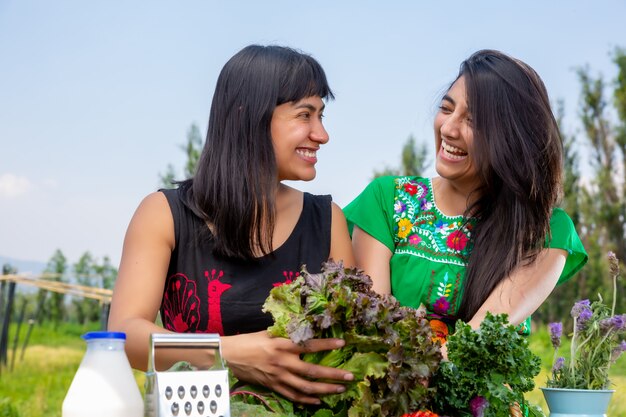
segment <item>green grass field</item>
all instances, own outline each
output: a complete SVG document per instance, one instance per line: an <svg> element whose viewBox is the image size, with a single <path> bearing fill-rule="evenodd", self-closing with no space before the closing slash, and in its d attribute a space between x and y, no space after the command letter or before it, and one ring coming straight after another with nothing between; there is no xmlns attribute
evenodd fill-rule
<svg viewBox="0 0 626 417"><path fill-rule="evenodd" d="M15 368L11 371L3 367L0 377L0 417L61 417L61 405L75 372L79 365L85 350L85 342L79 337L86 332L97 329L97 324L90 326L62 325L56 330L49 327L38 327L33 331L31 342L25 352L24 359L20 361L20 349L18 348ZM540 404L547 416L548 411L539 387L544 385L550 368L553 354L547 331L538 331L530 337L531 349L542 358L543 371L535 380L537 388L526 396L531 403ZM626 357L622 357L612 369L611 375L616 391L611 402L608 413L608 417L626 417ZM136 372L135 375L142 392L144 380L143 372ZM9 365L12 359L12 348L9 353ZM17 411L17 414L8 412L12 408ZM14 346L11 338L10 347ZM22 334L26 333L22 328Z"/></svg>
<svg viewBox="0 0 626 417"><path fill-rule="evenodd" d="M18 345L14 367L12 371L4 368L0 377L0 417L16 417L1 408L8 409L7 403L11 404L18 412L17 417L61 417L61 405L86 349L86 343L79 337L89 331L99 330L99 325L95 323L87 326L69 325L62 325L57 329L47 326L39 326L33 330L29 344L21 361L21 344ZM140 372L135 372L139 386L143 390L144 375ZM8 363L12 363L13 349L13 334L11 338ZM21 335L22 341L26 332L22 329Z"/></svg>

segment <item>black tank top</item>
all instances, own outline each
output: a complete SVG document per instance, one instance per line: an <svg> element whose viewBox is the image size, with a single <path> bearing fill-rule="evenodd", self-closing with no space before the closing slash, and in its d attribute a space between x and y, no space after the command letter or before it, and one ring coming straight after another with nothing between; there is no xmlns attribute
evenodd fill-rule
<svg viewBox="0 0 626 417"><path fill-rule="evenodd" d="M321 263L327 261L330 253L331 222L332 216L331 199L330 195L320 196L304 193L303 209L295 228L287 240L270 254L250 262L238 261L216 257L213 253L213 238L203 220L196 216L182 201L179 190L160 190L165 194L173 215L175 232L175 248L172 253L160 311L163 324L166 329L177 332L205 333L218 333L224 336L263 330L272 324L271 315L262 312L262 306L272 288L289 282L299 275L302 265L306 265L308 271L312 273L321 272Z"/></svg>

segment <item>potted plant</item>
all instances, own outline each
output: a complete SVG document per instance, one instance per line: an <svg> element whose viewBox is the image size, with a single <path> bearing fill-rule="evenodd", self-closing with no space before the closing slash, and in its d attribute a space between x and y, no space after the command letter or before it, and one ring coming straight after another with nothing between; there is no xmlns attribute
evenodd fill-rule
<svg viewBox="0 0 626 417"><path fill-rule="evenodd" d="M547 387L541 388L551 413L561 416L569 415L604 416L614 389L610 389L609 369L626 349L626 314L616 314L615 310L619 272L619 263L614 253L609 252L608 257L611 277L613 282L613 298L612 305L608 306L599 294L597 301L581 300L576 302L571 310L573 321L573 330L571 334L571 345L569 360L559 355L563 328L561 323L552 323L548 325L554 352L552 371L547 383Z"/></svg>

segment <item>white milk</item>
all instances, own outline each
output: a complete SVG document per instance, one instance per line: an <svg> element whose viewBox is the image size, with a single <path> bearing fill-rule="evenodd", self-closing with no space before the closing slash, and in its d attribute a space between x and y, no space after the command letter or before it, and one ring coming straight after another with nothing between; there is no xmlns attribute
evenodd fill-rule
<svg viewBox="0 0 626 417"><path fill-rule="evenodd" d="M125 334L113 332L90 332L83 336L87 343L87 350L71 384L63 403L62 412L62 417L143 417L144 409L143 400L124 350Z"/></svg>

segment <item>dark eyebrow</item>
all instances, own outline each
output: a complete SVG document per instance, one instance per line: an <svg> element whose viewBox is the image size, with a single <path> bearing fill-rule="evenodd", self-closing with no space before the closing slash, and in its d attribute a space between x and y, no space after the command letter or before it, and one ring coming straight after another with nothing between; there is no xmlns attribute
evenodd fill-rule
<svg viewBox="0 0 626 417"><path fill-rule="evenodd" d="M442 101L445 100L450 102L451 104L456 105L455 101L448 95L447 94L443 96Z"/></svg>
<svg viewBox="0 0 626 417"><path fill-rule="evenodd" d="M318 109L314 106L308 103L300 103L293 108L298 109L304 108L314 112L318 111ZM322 105L319 110L319 112L323 112L323 111L325 108L325 104L322 104Z"/></svg>

